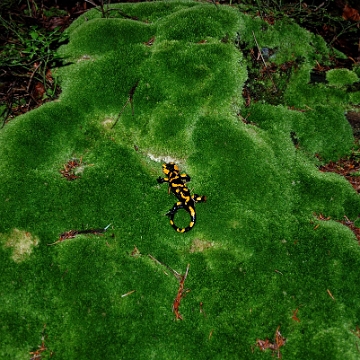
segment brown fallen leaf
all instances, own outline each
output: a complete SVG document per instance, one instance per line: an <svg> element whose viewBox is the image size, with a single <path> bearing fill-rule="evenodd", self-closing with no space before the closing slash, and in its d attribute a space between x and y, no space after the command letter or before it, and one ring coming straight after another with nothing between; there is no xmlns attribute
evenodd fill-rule
<svg viewBox="0 0 360 360"><path fill-rule="evenodd" d="M292 319L295 321L300 322L300 320L297 316L298 310L300 309L297 308L294 312L293 310L293 314Z"/></svg>
<svg viewBox="0 0 360 360"><path fill-rule="evenodd" d="M255 346L260 347L258 348L262 351L266 351L268 349L272 350L273 354L276 353L278 358L282 358L281 351L280 353L280 348L285 345L286 341L286 340L281 334L279 330L280 326L276 329L275 336L275 340L276 341L272 342L268 339L263 340L259 339L256 340L256 342Z"/></svg>
<svg viewBox="0 0 360 360"><path fill-rule="evenodd" d="M349 4L345 4L344 9L343 7L343 12L342 16L345 20L356 21L360 21L360 15L358 11L359 10L354 9L347 5Z"/></svg>
<svg viewBox="0 0 360 360"><path fill-rule="evenodd" d="M33 94L36 99L38 99L42 98L45 93L45 88L43 84L44 83L37 81L34 87Z"/></svg>

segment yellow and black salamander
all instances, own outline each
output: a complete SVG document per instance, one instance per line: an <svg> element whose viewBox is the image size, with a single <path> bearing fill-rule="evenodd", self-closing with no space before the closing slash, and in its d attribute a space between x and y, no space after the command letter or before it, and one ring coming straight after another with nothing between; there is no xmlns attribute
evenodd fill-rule
<svg viewBox="0 0 360 360"><path fill-rule="evenodd" d="M200 196L196 194L190 195L190 192L186 185L186 183L190 181L190 177L186 174L180 174L179 167L175 163L171 162L172 163L163 164L162 167L163 173L167 176L164 178L160 177L157 179L158 183L162 183L167 182L169 185L169 192L171 191L177 198L179 201L175 203L172 209L170 209L166 215L170 218L170 224L177 232L182 233L186 232L192 229L196 222L196 217L195 204L198 202L206 202L206 196ZM181 209L184 209L190 214L191 220L188 226L184 228L180 228L176 226L174 222L174 219L176 212Z"/></svg>

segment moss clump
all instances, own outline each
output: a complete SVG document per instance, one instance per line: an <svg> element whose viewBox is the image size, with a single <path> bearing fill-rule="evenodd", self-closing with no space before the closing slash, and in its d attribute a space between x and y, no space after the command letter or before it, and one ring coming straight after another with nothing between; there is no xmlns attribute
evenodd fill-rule
<svg viewBox="0 0 360 360"><path fill-rule="evenodd" d="M337 221L322 221L320 214L339 220L345 215L353 220L360 211L359 195L339 175L319 173L313 153L330 159L348 151L352 144L351 132L342 114L349 98L342 89L329 88L326 84L309 84L310 71L324 44L310 42L312 36L290 23L278 24L263 31L261 21L238 13L236 9L195 2L166 1L114 5L107 20L96 9L79 18L69 29L70 43L59 50L69 63L57 72L63 91L59 101L47 104L9 123L0 133L0 229L1 244L5 244L15 228L31 234L39 243L22 262L13 262L11 247L0 246L2 303L0 310L0 357L23 358L40 344L43 336L48 351L41 354L50 358L52 352L65 359L130 359L202 359L217 358L236 359L268 356L253 348L257 338L271 338L279 326L287 341L281 351L286 359L314 359L330 350L332 359L357 358L354 334L360 314L357 270L360 266L360 249L352 232ZM275 106L264 99L244 108L241 92L247 77L248 61L234 44L241 39L248 44L253 41L252 28L260 44L278 49L277 58L288 62L293 55L280 44L285 29L289 36L284 43L293 45L295 59L306 56L287 73L289 85L282 88L283 104ZM197 223L191 232L179 234L172 229L165 214L175 201L156 180L161 174L161 162L173 159L190 177L189 190L207 196L208 202L197 207ZM189 272L179 310L184 320L175 322L172 306L179 290L179 279L172 274L184 275L189 263ZM81 159L82 170L80 178L68 182L61 172L71 159ZM101 229L112 223L106 233L84 234L47 247L68 230ZM302 45L296 42L299 35L310 41ZM299 322L291 318L296 309Z"/></svg>
<svg viewBox="0 0 360 360"><path fill-rule="evenodd" d="M351 85L356 82L360 80L359 79L356 73L347 69L331 69L333 70L329 70L326 74L326 78L329 83L329 85L337 87L342 87L346 85Z"/></svg>
<svg viewBox="0 0 360 360"><path fill-rule="evenodd" d="M274 25L270 25L259 18L254 19L244 16L245 30L239 34L239 47L247 54L245 58L249 72L249 78L246 84L251 100L249 107L240 110L241 115L251 123L277 126L285 126L282 121L288 121L287 128L297 134L298 146L306 152L312 159L315 155L325 161L334 160L343 155L348 154L354 144L351 128L344 114L350 103L356 104L357 91L349 91L344 85L358 81L357 75L353 72L346 69L329 70L321 82L314 74L320 63L324 65L330 65L330 52L323 39L308 32L286 19L275 21ZM265 110L259 112L259 104L268 105L271 110L275 104L293 111L282 120L272 118L271 122L267 121L268 116Z"/></svg>

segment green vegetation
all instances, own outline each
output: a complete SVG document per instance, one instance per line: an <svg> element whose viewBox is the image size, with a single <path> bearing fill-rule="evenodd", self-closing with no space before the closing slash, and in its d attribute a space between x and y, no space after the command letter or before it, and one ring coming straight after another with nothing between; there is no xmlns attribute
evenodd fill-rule
<svg viewBox="0 0 360 360"><path fill-rule="evenodd" d="M329 70L327 73L327 81L328 79L330 85L341 87L345 85L351 85L355 83L355 82L359 82L359 79L356 73L347 69L332 69L334 70Z"/></svg>
<svg viewBox="0 0 360 360"><path fill-rule="evenodd" d="M52 31L45 31L34 25L29 28L14 23L10 20L7 20L0 16L1 29L7 32L7 36L13 39L6 44L0 53L0 66L5 67L14 68L16 73L17 68L33 73L32 77L41 81L47 91L47 96L52 95L55 90L48 84L46 72L50 66L55 66L55 61L59 59L56 50L60 43L64 41L66 37L61 33L59 28L56 28Z"/></svg>
<svg viewBox="0 0 360 360"><path fill-rule="evenodd" d="M313 32L322 35L326 39L328 44L332 45L349 38L349 42L356 41L359 23L358 14L357 10L351 9L357 5L356 0L351 0L341 3L332 0L327 2L307 1L301 0L297 1L287 0L255 0L243 0L238 6L241 12L255 15L270 23L275 23L277 20L291 18L300 25ZM344 13L346 8L354 12ZM340 55L335 49L331 49L339 56ZM335 9L341 9L342 11L335 11Z"/></svg>
<svg viewBox="0 0 360 360"><path fill-rule="evenodd" d="M96 8L77 19L67 31L69 43L58 50L67 63L55 73L63 88L60 98L11 121L0 131L0 253L1 261L0 354L2 358L23 359L39 348L43 340L47 349L41 353L42 359L272 359L271 349L263 353L255 346L257 339L273 338L277 327L287 340L280 350L285 359L358 359L360 314L357 270L360 266L360 249L354 234L339 222L345 216L355 221L360 211L360 197L341 176L319 172L316 165L349 153L354 145L351 129L344 116L350 100L360 96L358 90L311 82L311 73L318 61L325 61L330 54L321 38L310 34L286 18L270 25L230 7L186 1L166 1L113 5L106 19ZM209 199L197 207L197 225L187 234L176 234L164 215L176 200L155 180L161 175L161 163L174 160L192 178L188 188ZM189 269L179 310L184 320L175 321L172 306L180 284L170 269L184 275L189 263ZM103 228L112 223L105 234L82 234L51 246L65 231ZM250 54L269 49L269 59L258 83L249 75L261 67ZM69 181L60 173L70 161L77 162L76 179ZM244 87L253 95L247 107L241 95ZM282 71L268 72L272 62L278 71L286 63Z"/></svg>

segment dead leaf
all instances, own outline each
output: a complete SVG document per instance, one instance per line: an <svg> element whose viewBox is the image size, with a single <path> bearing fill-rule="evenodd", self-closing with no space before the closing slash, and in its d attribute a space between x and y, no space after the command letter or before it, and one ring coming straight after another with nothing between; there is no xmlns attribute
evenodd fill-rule
<svg viewBox="0 0 360 360"><path fill-rule="evenodd" d="M151 37L148 41L143 43L144 44L147 46L152 46L154 43L156 38L155 37L154 35L153 37Z"/></svg>
<svg viewBox="0 0 360 360"><path fill-rule="evenodd" d="M51 83L53 83L53 78L51 69L48 69L46 72L46 80L50 82Z"/></svg>
<svg viewBox="0 0 360 360"><path fill-rule="evenodd" d="M345 4L344 9L343 7L343 12L342 17L346 20L356 21L360 21L360 15L358 11L359 10L354 9L347 5L349 4Z"/></svg>
<svg viewBox="0 0 360 360"><path fill-rule="evenodd" d="M36 85L35 83L33 94L36 99L38 99L42 98L45 92L45 90L44 85L40 82L36 82Z"/></svg>

